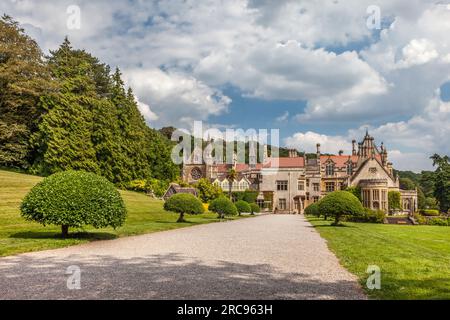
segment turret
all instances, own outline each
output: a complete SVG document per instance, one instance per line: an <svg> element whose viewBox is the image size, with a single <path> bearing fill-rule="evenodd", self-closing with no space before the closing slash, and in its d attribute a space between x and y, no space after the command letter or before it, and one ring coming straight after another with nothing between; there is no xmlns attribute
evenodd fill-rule
<svg viewBox="0 0 450 320"><path fill-rule="evenodd" d="M352 143L352 155L355 156L357 155L356 146L356 142L357 144L356 140L353 140Z"/></svg>

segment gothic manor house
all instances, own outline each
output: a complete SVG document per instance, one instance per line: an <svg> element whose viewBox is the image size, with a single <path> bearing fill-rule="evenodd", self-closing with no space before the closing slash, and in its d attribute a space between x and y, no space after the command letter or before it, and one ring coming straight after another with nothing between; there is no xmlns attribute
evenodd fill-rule
<svg viewBox="0 0 450 320"><path fill-rule="evenodd" d="M368 208L388 212L388 191L399 191L401 195L401 213L412 213L418 210L417 190L400 190L399 179L395 176L392 164L388 160L388 153L383 143L377 148L373 137L367 132L362 142L358 144L354 139L351 155L323 155L319 143L317 147L317 157L309 160L306 156L300 157L296 150L290 150L289 157L281 158L273 158L268 156L267 146L265 146L263 162L257 164L256 157L256 151L251 148L249 164L241 163L225 164L220 160L214 160L210 166L203 161L194 161L199 150L194 150L191 160L183 168L183 178L186 183L194 184L203 177L222 188L226 193L229 189L229 182L227 178L230 169L234 168L238 176L232 183L232 191L254 190L259 192L257 203L264 211L280 213L302 213L307 206L318 201L327 194L331 192L353 186L360 188L363 205Z"/></svg>

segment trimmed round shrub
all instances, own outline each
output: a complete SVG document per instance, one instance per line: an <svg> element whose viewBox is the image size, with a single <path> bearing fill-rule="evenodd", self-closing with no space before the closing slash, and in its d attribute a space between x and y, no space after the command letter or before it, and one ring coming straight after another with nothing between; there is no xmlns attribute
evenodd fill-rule
<svg viewBox="0 0 450 320"><path fill-rule="evenodd" d="M235 205L240 216L243 213L251 213L251 208L249 203L245 201L242 200L237 202L236 201Z"/></svg>
<svg viewBox="0 0 450 320"><path fill-rule="evenodd" d="M420 210L419 213L424 216L439 216L440 214L438 210L430 209L422 209L424 210Z"/></svg>
<svg viewBox="0 0 450 320"><path fill-rule="evenodd" d="M310 205L305 209L305 213L306 215L310 215L320 217L319 203L317 202Z"/></svg>
<svg viewBox="0 0 450 320"><path fill-rule="evenodd" d="M335 220L334 225L338 225L340 221L343 216L350 216L357 215L364 211L362 204L356 196L349 192L343 191L336 191L329 194L322 199L319 203L319 209L320 213L326 216L332 216Z"/></svg>
<svg viewBox="0 0 450 320"><path fill-rule="evenodd" d="M21 206L21 213L24 218L30 221L35 221L44 225L54 225L61 226L63 238L67 236L69 228L80 228L86 225L90 225L96 228L111 227L116 228L122 226L126 218L126 208L120 194L113 184L105 178L98 176L94 174L81 171L67 171L65 172L57 173L46 178L32 189L24 199Z"/></svg>
<svg viewBox="0 0 450 320"><path fill-rule="evenodd" d="M209 210L212 212L219 214L219 218L223 219L226 216L233 216L238 214L238 211L236 207L231 200L225 197L219 197L211 202L209 206Z"/></svg>
<svg viewBox="0 0 450 320"><path fill-rule="evenodd" d="M250 203L251 213L253 215L257 214L255 213L260 213L260 209L261 210L259 206L255 203Z"/></svg>
<svg viewBox="0 0 450 320"><path fill-rule="evenodd" d="M166 201L163 208L167 211L178 213L181 215L178 220L177 223L185 222L184 215L187 214L196 215L204 213L205 210L202 202L192 194L185 194L179 193L181 194L176 194L171 197Z"/></svg>

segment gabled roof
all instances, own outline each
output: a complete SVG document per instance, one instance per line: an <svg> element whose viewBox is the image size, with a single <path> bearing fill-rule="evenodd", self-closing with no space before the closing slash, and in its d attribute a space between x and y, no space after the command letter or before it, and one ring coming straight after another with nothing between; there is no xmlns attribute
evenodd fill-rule
<svg viewBox="0 0 450 320"><path fill-rule="evenodd" d="M172 195L181 193L192 194L195 196L198 196L197 190L195 188L191 187L180 187L178 184L172 183L169 187L165 194L164 194L163 198L166 200L172 196Z"/></svg>
<svg viewBox="0 0 450 320"><path fill-rule="evenodd" d="M335 166L339 168L346 167L349 161L349 159L352 163L356 164L358 161L359 156L347 155L332 155L330 156L326 155L322 155L321 158L321 164L325 163L330 160L335 164Z"/></svg>

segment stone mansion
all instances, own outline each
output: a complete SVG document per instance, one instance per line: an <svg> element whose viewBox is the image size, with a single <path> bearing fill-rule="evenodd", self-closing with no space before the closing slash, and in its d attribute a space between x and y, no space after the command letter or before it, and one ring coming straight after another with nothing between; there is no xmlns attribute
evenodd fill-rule
<svg viewBox="0 0 450 320"><path fill-rule="evenodd" d="M280 213L302 213L307 206L318 201L328 193L352 186L360 188L363 205L374 210L382 210L388 213L388 191L397 191L401 192L401 202L403 213L412 213L418 210L417 190L400 190L399 178L395 176L392 164L388 160L388 153L383 143L378 147L375 143L374 138L367 133L361 143L353 142L352 154L322 155L320 143L317 147L317 156L313 158L300 157L296 150L289 150L289 157L283 157L273 158L268 156L267 146L264 147L264 160L257 164L255 151L250 150L249 159L249 164L241 163L225 164L220 161L215 161L210 165L200 162L191 161L183 166L183 180L194 185L200 178L205 178L221 187L226 193L229 189L229 182L227 176L231 169L236 170L236 178L232 184L232 191L254 190L259 192L258 205L265 211Z"/></svg>

